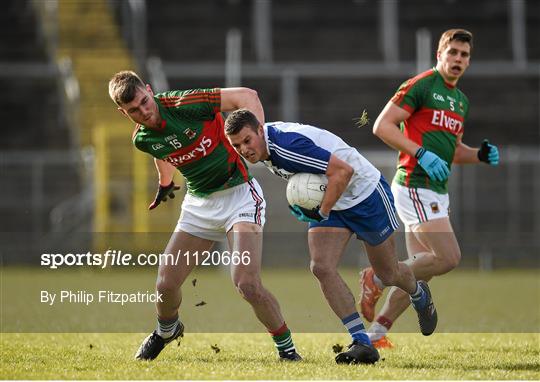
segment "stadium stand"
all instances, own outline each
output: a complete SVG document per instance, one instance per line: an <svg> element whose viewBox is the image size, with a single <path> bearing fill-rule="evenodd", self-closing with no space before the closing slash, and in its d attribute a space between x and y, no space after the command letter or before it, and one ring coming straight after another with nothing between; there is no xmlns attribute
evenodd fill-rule
<svg viewBox="0 0 540 382"><path fill-rule="evenodd" d="M485 136L502 146L539 148L540 142L539 117L540 74L529 69L538 67L540 53L540 1L525 0L524 47L525 64L516 59L516 52L510 36L510 1L443 0L436 2L386 2L397 5L397 44L400 52L391 63L382 43L386 29L381 28L381 0L338 0L329 2L300 0L273 0L269 9L271 32L269 61L262 62L256 39L256 7L265 0L153 1L81 0L58 2L58 52L71 58L81 89L81 109L78 133L80 146L71 138L62 105L55 55L50 53L35 6L39 2L8 0L0 14L0 30L5 38L0 46L0 68L20 68L20 75L1 74L0 115L7 126L17 126L0 144L2 152L24 150L63 150L95 144L94 131L118 132L101 146L108 151L101 161L107 163L101 183L93 182L96 189L106 184L109 196L96 198L108 220L103 230L146 231L148 227L168 232L178 215L175 209L156 211L150 218L144 207L155 191L155 173L147 157L134 162L128 122L120 118L106 94L106 81L117 70L137 67L150 83L151 77L134 52L137 44L118 32L137 28L137 24L126 22L126 6L144 5L146 21L145 59L155 55L162 60L169 88L184 88L225 86L226 35L233 27L242 33L242 85L256 89L264 105L267 121L287 119L283 84L288 80L283 73L293 67L298 107L293 115L297 120L331 130L362 150L387 150L368 128L355 128L354 119L366 108L372 122L401 82L415 73L416 33L422 27L431 33L431 52L435 50L438 36L445 29L459 25L472 30L476 37L472 65L459 86L470 98L471 108L465 132L465 141L476 146ZM538 181L518 176L539 167L534 152L518 153L502 151L505 158L515 158L496 171L488 168L456 170L453 206L456 226L463 230L506 233L497 238L506 246L523 232L539 230ZM31 157L32 166L25 168L25 161L9 162L2 158L1 214L12 217L3 221L0 228L6 231L28 228L38 232L50 230L51 209L81 191L81 170L78 164L66 169L56 164L39 169L42 161L36 154ZM11 201L20 199L20 189L32 188L31 202L21 208ZM290 221L287 210L269 210L270 222ZM482 197L490 188L505 190L492 198ZM140 163L145 165L146 183L134 179L142 173ZM516 177L520 184L515 188L507 181ZM281 190L269 188L269 194L281 195ZM391 175L393 163L382 170ZM125 189L135 192L127 198Z"/></svg>
<svg viewBox="0 0 540 382"><path fill-rule="evenodd" d="M1 109L0 114L4 122L17 127L0 142L0 150L17 150L33 148L66 148L68 143L65 121L60 110L60 98L56 75L47 53L43 36L39 29L39 24L33 7L29 1L7 1L0 15L0 33L10 38L3 38L0 48L0 65L7 65L11 68L17 68L13 74L0 75L0 85L3 90L0 96Z"/></svg>
<svg viewBox="0 0 540 382"><path fill-rule="evenodd" d="M539 82L536 75L516 75L499 79L497 75L483 75L479 62L499 61L512 62L512 50L508 35L508 4L504 2L467 2L463 0L449 0L441 2L424 4L420 7L399 6L399 56L401 64L415 60L415 33L418 28L426 28L436 40L442 31L453 26L448 20L460 20L460 25L474 31L475 44L471 69L480 74L466 74L460 85L471 101L471 110L465 136L472 142L478 142L488 130L492 140L509 144L540 144L538 126ZM273 64L284 65L290 62L324 63L352 61L360 63L373 61L383 65L379 42L377 1L357 1L317 2L317 6L308 6L305 1L272 1ZM252 1L228 1L207 3L154 1L148 9L148 42L150 55L160 56L165 63L219 62L225 59L225 36L229 28L237 28L243 32L242 57L244 65L255 62L251 25ZM299 72L299 120L327 128L362 147L377 147L381 142L363 132L360 139L352 121L365 107L374 119L392 94L407 76L393 74L366 76L336 77L336 73L330 71L327 76L304 76ZM246 76L241 84L256 88L266 107L268 120L282 119L280 100L279 77L272 80L255 76ZM540 3L527 0L527 52L531 60L538 59L538 23ZM212 77L185 78L180 75L169 77L172 87L184 88L189 84L206 84L210 86L224 86L224 74L217 73ZM510 86L518 90L523 99L505 91ZM432 50L435 51L437 42L432 40ZM215 14L223 15L216 19Z"/></svg>
<svg viewBox="0 0 540 382"><path fill-rule="evenodd" d="M284 119L282 70L293 67L297 76L297 120L331 130L362 150L386 150L385 146L371 134L370 128L355 128L353 119L366 109L373 121L402 81L415 74L417 31L422 28L431 34L430 51L431 63L435 64L435 52L440 32L458 26L471 30L476 35L471 67L459 85L470 100L471 108L465 131L465 142L477 146L486 136L503 147L503 154L508 161L498 170L475 166L455 167L453 179L452 205L454 223L462 238L464 253L487 252L477 245L477 232L485 232L494 252L501 248L511 248L523 236L523 249L535 241L526 235L538 228L538 206L533 202L521 203L512 196L518 193L521 200L537 200L538 184L533 180L521 180L522 167L531 170L537 166L534 151L540 145L539 114L540 81L536 70L540 54L540 3L532 0L520 2L525 8L523 29L525 34L515 46L512 37L512 3L508 1L485 1L447 0L436 2L397 2L397 62L386 62L382 46L381 2L373 0L344 0L324 2L273 0L271 4L271 62L257 62L253 11L258 1L231 0L204 2L189 1L178 3L157 0L148 5L148 54L162 58L170 88L211 87L225 85L225 43L228 30L234 27L242 32L242 85L256 89L265 107L266 119L270 121ZM269 210L268 231L285 229L286 211ZM282 191L269 180L264 185L269 191L269 203ZM199 76L189 71L207 64L217 64ZM510 147L529 147L532 151L516 151ZM388 177L392 175L392 167L383 167ZM266 182L264 173L257 172L260 182ZM315 73L308 71L318 64L329 71L314 68ZM529 249L515 250L516 258ZM495 189L503 190L495 196L489 191ZM518 183L515 187L509 184L509 179ZM499 263L509 259L498 258ZM515 50L524 47L523 53Z"/></svg>
<svg viewBox="0 0 540 382"><path fill-rule="evenodd" d="M0 48L0 65L3 69L0 75L0 105L0 115L6 131L0 143L0 171L2 175L2 186L0 190L0 215L4 217L0 223L0 231L5 232L47 231L49 227L49 214L52 208L68 197L80 191L79 168L64 157L65 161L57 160L53 163L48 160L61 150L71 149L70 133L62 108L62 101L58 78L59 74L47 48L39 20L31 1L6 1L0 14L0 33L10 38L3 38Z"/></svg>
<svg viewBox="0 0 540 382"><path fill-rule="evenodd" d="M156 0L147 8L148 27L149 55L157 55L165 61L178 60L197 62L203 57L205 61L223 61L225 54L224 37L228 29L233 28L240 29L245 40L245 46L250 46L251 24L251 1L247 0L233 1L214 1L206 2L190 1L182 3L163 0ZM248 49L243 52L244 60L254 60L253 50Z"/></svg>

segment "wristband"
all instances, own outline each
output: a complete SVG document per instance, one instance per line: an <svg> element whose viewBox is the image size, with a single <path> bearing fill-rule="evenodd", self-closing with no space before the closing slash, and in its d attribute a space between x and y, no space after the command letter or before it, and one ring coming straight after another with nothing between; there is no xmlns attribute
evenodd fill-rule
<svg viewBox="0 0 540 382"><path fill-rule="evenodd" d="M426 150L424 147L420 147L415 154L415 158L418 159L419 159L425 154Z"/></svg>

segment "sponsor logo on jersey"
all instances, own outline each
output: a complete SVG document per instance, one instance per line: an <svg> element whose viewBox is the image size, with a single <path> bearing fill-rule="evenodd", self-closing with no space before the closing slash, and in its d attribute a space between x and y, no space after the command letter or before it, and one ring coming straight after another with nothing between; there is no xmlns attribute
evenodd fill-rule
<svg viewBox="0 0 540 382"><path fill-rule="evenodd" d="M189 128L187 128L182 132L190 139L192 139L196 137L196 132Z"/></svg>
<svg viewBox="0 0 540 382"><path fill-rule="evenodd" d="M214 145L212 139L205 136L204 135L198 146L190 151L173 154L165 159L167 161L173 165L178 166L200 159L204 157L208 154L208 150Z"/></svg>
<svg viewBox="0 0 540 382"><path fill-rule="evenodd" d="M160 143L155 143L157 144L152 144L152 146L151 146L153 150L159 150L165 147L164 145Z"/></svg>
<svg viewBox="0 0 540 382"><path fill-rule="evenodd" d="M430 205L432 213L434 213L435 214L440 212L439 207L437 202L431 202Z"/></svg>
<svg viewBox="0 0 540 382"><path fill-rule="evenodd" d="M173 140L177 138L178 137L174 134L173 134L171 135L170 135L164 138L165 142L168 142Z"/></svg>
<svg viewBox="0 0 540 382"><path fill-rule="evenodd" d="M256 215L253 213L239 213L238 216L240 218L252 218Z"/></svg>
<svg viewBox="0 0 540 382"><path fill-rule="evenodd" d="M459 133L461 130L463 125L461 121L451 116L446 114L444 110L434 110L431 123L436 126L442 127L455 133Z"/></svg>
<svg viewBox="0 0 540 382"><path fill-rule="evenodd" d="M444 97L441 95L437 93L433 93L433 98L438 101L444 102Z"/></svg>

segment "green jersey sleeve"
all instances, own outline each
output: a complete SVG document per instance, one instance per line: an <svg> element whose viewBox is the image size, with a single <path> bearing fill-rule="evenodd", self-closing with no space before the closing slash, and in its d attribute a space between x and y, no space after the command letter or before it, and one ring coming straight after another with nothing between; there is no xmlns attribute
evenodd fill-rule
<svg viewBox="0 0 540 382"><path fill-rule="evenodd" d="M216 113L219 113L221 109L221 92L220 88L215 88L211 89L201 89L179 90L169 91L156 95L162 106L168 109L174 114L182 119L197 120L213 120Z"/></svg>
<svg viewBox="0 0 540 382"><path fill-rule="evenodd" d="M434 70L429 70L415 77L409 79L401 84L397 91L391 99L393 103L409 112L411 114L418 109L425 103L428 96L429 96L429 90L434 78Z"/></svg>

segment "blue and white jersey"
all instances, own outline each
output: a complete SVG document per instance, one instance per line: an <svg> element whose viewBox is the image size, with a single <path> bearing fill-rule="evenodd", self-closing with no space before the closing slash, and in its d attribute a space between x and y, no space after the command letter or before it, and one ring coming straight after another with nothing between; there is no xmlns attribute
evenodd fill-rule
<svg viewBox="0 0 540 382"><path fill-rule="evenodd" d="M327 169L329 159L332 154L347 163L354 169L354 173L347 187L333 208L333 210L345 210L358 204L371 195L376 188L381 176L380 171L376 168L354 148L345 143L342 139L328 131L304 124L283 122L271 122L264 125L265 136L270 157L264 163L270 171L286 180L295 173L308 173L325 174Z"/></svg>

